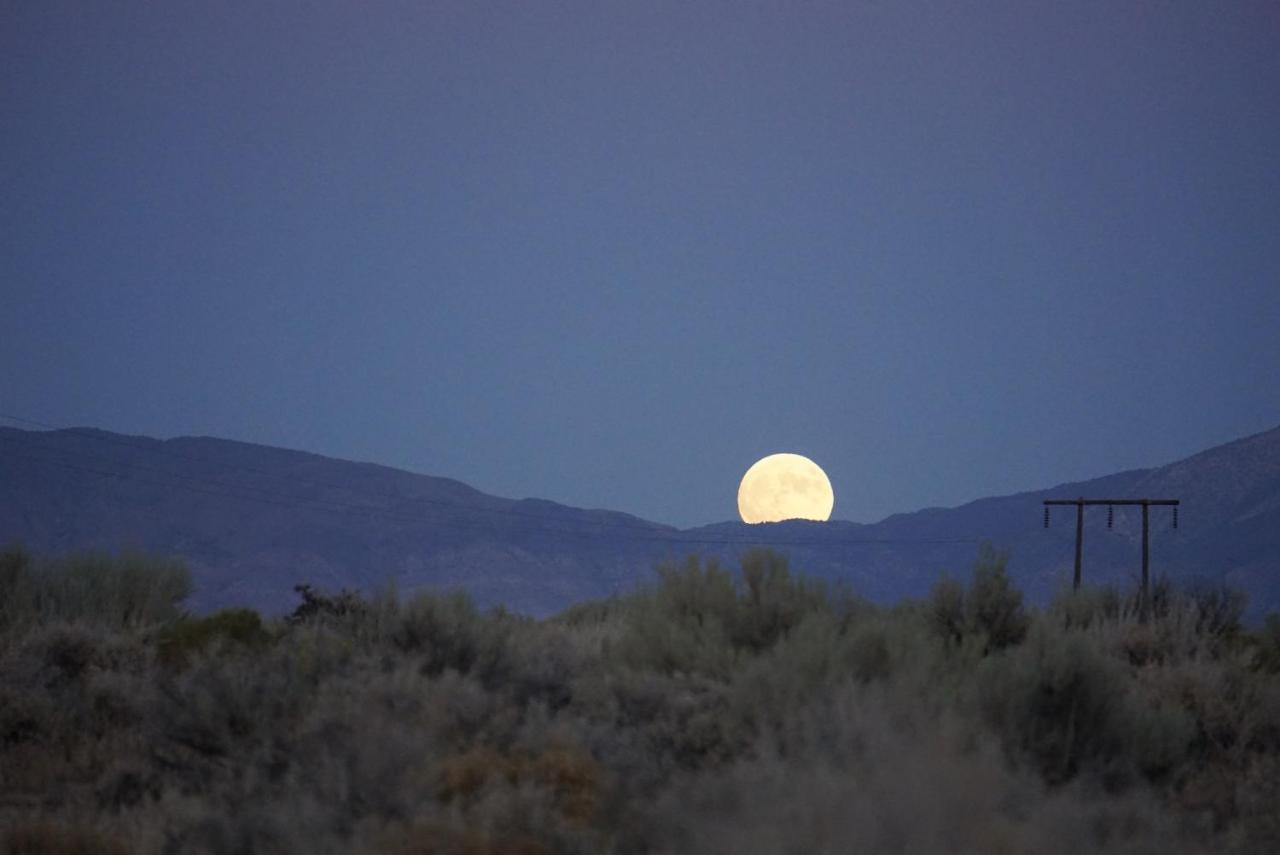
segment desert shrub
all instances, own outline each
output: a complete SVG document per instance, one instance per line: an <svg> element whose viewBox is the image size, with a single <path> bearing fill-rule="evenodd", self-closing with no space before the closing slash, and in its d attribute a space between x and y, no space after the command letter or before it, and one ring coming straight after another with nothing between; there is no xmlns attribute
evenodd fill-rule
<svg viewBox="0 0 1280 855"><path fill-rule="evenodd" d="M508 637L516 626L530 624L531 620L497 609L482 614L467 592L461 589L444 592L422 591L403 601L392 588L366 599L348 591L332 596L318 593L305 586L297 586L304 600L286 622L294 629L324 627L359 648L407 658L417 663L423 674L437 675L447 670L478 674L487 684L502 682L508 672Z"/></svg>
<svg viewBox="0 0 1280 855"><path fill-rule="evenodd" d="M979 675L982 708L994 730L1005 734L1007 745L1032 758L1046 779L1057 783L1073 776L1087 755L1104 754L1116 747L1106 743L1112 732L1111 724L1123 686L1123 672L1119 665L1095 649L1083 635L1051 632L1039 625L1025 647L985 661Z"/></svg>
<svg viewBox="0 0 1280 855"><path fill-rule="evenodd" d="M704 564L692 555L683 565L665 563L656 568L660 581L655 588L639 593L625 617L625 630L609 650L610 657L635 668L657 671L664 674L695 673L726 677L732 669L735 657L731 642L731 634L737 611L737 594L731 576L713 559Z"/></svg>
<svg viewBox="0 0 1280 855"><path fill-rule="evenodd" d="M1090 587L1057 594L1046 612L1062 628L1094 631L1105 637L1116 652L1136 666L1181 659L1201 655L1214 656L1223 655L1240 644L1253 641L1243 631L1241 620L1245 604L1243 595L1224 586L1196 582L1180 587L1167 577L1160 577L1150 587L1148 607L1144 613L1140 589L1124 594L1112 586Z"/></svg>
<svg viewBox="0 0 1280 855"><path fill-rule="evenodd" d="M769 549L757 548L746 551L741 559L742 590L736 617L731 626L731 643L752 653L765 650L787 635L808 614L829 609L824 588L790 574L787 557Z"/></svg>
<svg viewBox="0 0 1280 855"><path fill-rule="evenodd" d="M0 682L0 797L18 800L52 791L66 770L63 754L72 730L67 727L65 710L58 697L41 687L17 683L10 668ZM0 828L5 825L0 814Z"/></svg>
<svg viewBox="0 0 1280 855"><path fill-rule="evenodd" d="M1221 587L1206 587L1194 584L1182 589L1164 577L1152 585L1148 609L1143 610L1141 592L1136 590L1125 597L1111 588L1088 590L1059 596L1050 607L1049 614L1063 627L1084 629L1100 638L1111 651L1135 667L1155 665L1200 657L1216 658L1229 655L1252 641L1239 624L1244 602L1240 595Z"/></svg>
<svg viewBox="0 0 1280 855"><path fill-rule="evenodd" d="M83 553L36 562L22 550L10 548L0 559L0 631L59 621L80 621L120 629L147 626L175 619L181 614L180 604L191 592L190 576L185 566L175 560L127 552L114 556L104 553Z"/></svg>
<svg viewBox="0 0 1280 855"><path fill-rule="evenodd" d="M276 735L287 734L315 698L320 688L359 660L337 639L318 634L314 637L267 649L253 659L205 655L193 657L186 669L164 671L157 676L156 702L150 707L148 725L158 737L153 746L155 753L200 782L209 774L223 774L225 758L263 749Z"/></svg>
<svg viewBox="0 0 1280 855"><path fill-rule="evenodd" d="M341 618L361 615L367 611L368 605L358 592L344 589L335 594L327 594L315 591L309 584L299 584L293 588L302 601L286 619L289 624L297 624L328 618Z"/></svg>
<svg viewBox="0 0 1280 855"><path fill-rule="evenodd" d="M856 682L863 683L886 679L891 675L893 667L893 656L890 635L892 631L887 624L880 622L869 622L861 625L847 635L843 643L844 663L848 668L848 672Z"/></svg>
<svg viewBox="0 0 1280 855"><path fill-rule="evenodd" d="M0 832L0 852L4 855L128 855L131 850L120 838L103 831L93 825L80 822L69 822L59 817L34 817L16 821Z"/></svg>
<svg viewBox="0 0 1280 855"><path fill-rule="evenodd" d="M787 636L809 614L833 611L824 587L792 576L785 557L768 549L751 549L742 556L741 585L713 558L704 564L694 555L682 564L667 562L658 566L659 585L637 597L633 606L622 614L627 627L612 652L637 667L651 667L667 673L700 673L726 679L739 660L765 651ZM860 604L850 601L842 611L853 614Z"/></svg>
<svg viewBox="0 0 1280 855"><path fill-rule="evenodd" d="M6 655L0 656L0 806L8 795L28 798L38 793L46 806L59 805L73 787L88 787L126 744L134 743L150 692L147 676L150 660L141 641L134 636L109 631L95 624L60 624L33 628Z"/></svg>
<svg viewBox="0 0 1280 855"><path fill-rule="evenodd" d="M659 791L677 769L718 766L738 755L749 743L749 731L736 705L733 689L720 681L693 674L674 676L648 671L629 669L608 676L601 693L587 688L576 693L570 712L583 718L583 732L578 741L613 772L634 796Z"/></svg>
<svg viewBox="0 0 1280 855"><path fill-rule="evenodd" d="M949 647L959 647L967 643L975 645L984 653L1019 644L1025 636L1029 622L1023 603L1022 593L1012 583L1007 574L1008 553L996 550L990 543L982 543L968 590L950 576L944 576L935 583L923 605L922 612L929 632Z"/></svg>
<svg viewBox="0 0 1280 855"><path fill-rule="evenodd" d="M590 600L571 605L553 617L551 621L573 629L588 628L615 621L629 606L629 600L617 595L599 600Z"/></svg>
<svg viewBox="0 0 1280 855"><path fill-rule="evenodd" d="M12 544L0 551L0 631L24 621L31 619L34 602L34 592L35 582L32 578L32 556L21 544Z"/></svg>
<svg viewBox="0 0 1280 855"><path fill-rule="evenodd" d="M10 681L0 685L0 747L6 750L17 747L48 742L58 713L55 700L46 692L34 691L28 687L16 685ZM8 777L0 771L0 781Z"/></svg>
<svg viewBox="0 0 1280 855"><path fill-rule="evenodd" d="M1249 638L1254 651L1254 667L1266 674L1280 674L1280 614L1268 614L1261 625Z"/></svg>
<svg viewBox="0 0 1280 855"><path fill-rule="evenodd" d="M737 620L738 596L731 574L721 567L717 559L708 559L703 565L696 556L690 556L682 566L674 562L661 563L656 569L660 582L653 596L658 607L672 622L714 627L727 638Z"/></svg>
<svg viewBox="0 0 1280 855"><path fill-rule="evenodd" d="M795 712L823 702L835 691L842 691L851 686L871 688L891 683L905 685L907 672L927 666L920 652L925 642L917 625L887 616L869 615L847 626L832 615L816 612L807 616L787 637L762 654L743 662L731 684L731 715L758 736L785 733Z"/></svg>
<svg viewBox="0 0 1280 855"><path fill-rule="evenodd" d="M1194 733L1189 716L1172 704L1145 703L1135 698L1126 665L1107 654L1096 640L1079 632L1064 631L1040 621L1026 643L985 661L979 672L980 705L993 730L1004 735L1008 748L1032 761L1046 781L1056 783L1071 779L1087 766L1100 774L1125 774L1132 768L1154 778L1169 773L1185 756Z"/></svg>
<svg viewBox="0 0 1280 855"><path fill-rule="evenodd" d="M964 603L964 589L962 584L949 576L943 576L934 585L926 601L925 608L928 624L932 633L949 645L958 645L963 641L967 627Z"/></svg>
<svg viewBox="0 0 1280 855"><path fill-rule="evenodd" d="M600 678L599 659L576 642L574 635L555 624L527 622L510 625L501 633L502 646L495 649L494 663L482 676L491 687L501 692L512 702L522 706L538 702L553 711L568 705L584 682Z"/></svg>
<svg viewBox="0 0 1280 855"><path fill-rule="evenodd" d="M272 637L258 613L251 609L226 609L202 618L184 617L164 627L157 635L157 650L162 661L177 664L185 663L191 656L217 645L246 652L260 650L271 642Z"/></svg>
<svg viewBox="0 0 1280 855"><path fill-rule="evenodd" d="M426 844L429 834L440 834L434 845L463 845L463 831L474 832L467 842L499 851L516 839L535 842L552 852L597 852L602 845L591 829L601 791L600 766L571 737L559 738L545 716L519 707L495 691L484 688L475 676L447 670L432 678L408 659L394 660L387 671L378 657L350 672L334 674L320 686L295 723L280 758L288 767L281 775L295 793L325 807L321 839L330 840L349 829L358 830L356 851L416 851L407 847Z"/></svg>
<svg viewBox="0 0 1280 855"><path fill-rule="evenodd" d="M39 685L51 690L86 679L90 674L111 671L142 675L151 662L141 636L114 632L95 624L59 622L30 629L13 649L13 655L0 660L0 671L9 682Z"/></svg>
<svg viewBox="0 0 1280 855"><path fill-rule="evenodd" d="M396 650L419 658L424 673L435 675L449 668L464 673L476 670L489 677L496 673L505 645L504 621L500 618L481 616L467 592L457 591L448 594L420 593L399 609L388 630L387 639Z"/></svg>
<svg viewBox="0 0 1280 855"><path fill-rule="evenodd" d="M54 675L53 680L74 680L85 674L94 660L102 640L101 635L79 626L69 625L57 625L40 634L35 641L35 646L42 649L44 663Z"/></svg>
<svg viewBox="0 0 1280 855"><path fill-rule="evenodd" d="M1264 853L1280 851L1280 793L1280 757L1270 754L1260 756L1241 773L1233 777L1236 815L1231 828L1231 835L1240 840L1239 851Z"/></svg>
<svg viewBox="0 0 1280 855"><path fill-rule="evenodd" d="M1247 599L1243 592L1235 590L1224 584L1216 584L1193 580L1184 592L1194 606L1196 617L1196 633L1216 639L1233 639L1242 631L1241 619L1247 604Z"/></svg>
<svg viewBox="0 0 1280 855"><path fill-rule="evenodd" d="M488 746L476 746L442 760L437 796L443 802L475 802L488 788L509 786L513 787L528 786L546 790L557 813L570 825L586 826L596 811L601 772L593 759L579 748L571 746L548 746L535 753L526 752L504 753Z"/></svg>
<svg viewBox="0 0 1280 855"><path fill-rule="evenodd" d="M460 701L452 693L458 687L466 694L473 686L449 681L441 688L410 663L396 664L389 672L365 666L349 673L335 673L319 685L289 714L293 726L288 738L273 754L284 778L306 782L294 792L327 807L326 825L340 830L366 819L412 816L435 803L436 780L442 758L460 747L485 743L497 707L491 703L483 705L475 716L468 715L467 729L455 734L448 733L452 709Z"/></svg>
<svg viewBox="0 0 1280 855"><path fill-rule="evenodd" d="M1020 643L1027 633L1028 619L1024 609L1022 593L1012 583L1007 574L1008 553L997 550L988 543L984 543L980 549L970 588L965 597L966 624L973 632L982 634L988 650L997 650Z"/></svg>
<svg viewBox="0 0 1280 855"><path fill-rule="evenodd" d="M747 555L741 576L697 559L665 566L652 587L542 621L478 608L463 594L305 594L298 619L266 625L254 612L147 621L21 620L0 642L0 830L31 851L88 851L120 841L127 851L403 853L792 852L1267 852L1276 850L1280 759L1280 618L1252 630L1232 630L1230 599L1169 590L1144 623L1114 589L1059 597L1045 613L1026 612L995 550L983 550L971 584L939 583L926 600L879 608L808 582L771 554ZM0 582L30 591L41 561L16 554L0 558ZM184 666L164 667L177 650Z"/></svg>
<svg viewBox="0 0 1280 855"><path fill-rule="evenodd" d="M1208 811L1221 829L1240 819L1259 790L1248 794L1245 782L1258 777L1263 771L1276 769L1272 761L1280 755L1280 681L1252 670L1247 650L1230 657L1199 657L1166 664L1159 668L1145 670L1140 674L1147 696L1173 701L1189 715L1194 725L1189 758L1178 781L1177 798L1183 807L1193 811ZM1271 787L1256 781L1252 786L1280 793L1280 781Z"/></svg>
<svg viewBox="0 0 1280 855"><path fill-rule="evenodd" d="M1223 584L1217 584L1201 579L1193 579L1180 586L1167 576L1160 576L1152 582L1148 595L1149 605L1146 618L1158 623L1185 623L1192 635L1213 641L1234 638L1241 630L1241 620L1246 604L1246 599L1242 592L1236 591ZM1140 613L1140 590L1131 595L1130 612Z"/></svg>
<svg viewBox="0 0 1280 855"><path fill-rule="evenodd" d="M1125 600L1118 589L1109 585L1085 585L1077 590L1067 589L1059 592L1051 601L1046 613L1065 629L1086 629L1119 620L1125 613Z"/></svg>
<svg viewBox="0 0 1280 855"><path fill-rule="evenodd" d="M487 832L474 828L457 826L442 819L431 821L419 820L411 823L395 824L379 831L370 840L364 851L386 852L390 855L488 855L554 855L555 849L543 842L521 834L503 834Z"/></svg>
<svg viewBox="0 0 1280 855"><path fill-rule="evenodd" d="M1180 839L1179 830L1153 803L1142 797L1091 799L1075 789L1046 790L1034 774L1009 767L989 740L949 717L934 718L891 692L846 686L816 705L796 710L785 745L765 738L752 753L727 766L681 773L646 811L641 850L669 853L752 853L933 852L996 853L1049 852L1155 853L1197 851L1193 841Z"/></svg>

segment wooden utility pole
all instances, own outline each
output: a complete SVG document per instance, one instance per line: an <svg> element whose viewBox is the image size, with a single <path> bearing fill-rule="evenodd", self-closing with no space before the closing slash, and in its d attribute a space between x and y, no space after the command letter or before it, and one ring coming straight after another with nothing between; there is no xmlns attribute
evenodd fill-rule
<svg viewBox="0 0 1280 855"><path fill-rule="evenodd" d="M1075 558L1073 580L1073 589L1077 589L1081 586L1082 570L1083 523L1083 510L1086 505L1106 505L1110 509L1116 506L1133 506L1137 505L1142 507L1142 541L1141 608L1145 617L1149 592L1149 508L1154 505L1173 507L1173 527L1178 528L1178 516L1177 507L1181 501L1177 499L1087 499L1082 497L1075 499L1062 499L1044 500L1044 526L1048 528L1050 517L1050 506L1059 505L1076 505L1076 517ZM1108 520L1108 529L1112 524L1113 516L1109 509Z"/></svg>
<svg viewBox="0 0 1280 855"><path fill-rule="evenodd" d="M1083 516L1084 504L1081 500L1076 507L1076 523L1075 546L1073 578L1073 590L1078 590L1081 584L1082 569L1083 525Z"/></svg>

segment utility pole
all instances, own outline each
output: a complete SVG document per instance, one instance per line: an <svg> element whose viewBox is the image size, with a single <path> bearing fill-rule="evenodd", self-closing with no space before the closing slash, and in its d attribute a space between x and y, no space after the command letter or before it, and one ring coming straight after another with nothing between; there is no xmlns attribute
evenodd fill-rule
<svg viewBox="0 0 1280 855"><path fill-rule="evenodd" d="M1112 527L1114 517L1113 510L1115 506L1142 506L1142 535L1141 608L1145 619L1149 592L1149 510L1152 505L1173 507L1173 527L1178 528L1178 499L1087 499L1082 497L1075 499L1060 499L1044 500L1044 527L1048 528L1050 520L1050 507L1056 505L1076 505L1076 527L1073 590L1080 587L1082 575L1083 511L1086 505L1108 505L1108 528Z"/></svg>

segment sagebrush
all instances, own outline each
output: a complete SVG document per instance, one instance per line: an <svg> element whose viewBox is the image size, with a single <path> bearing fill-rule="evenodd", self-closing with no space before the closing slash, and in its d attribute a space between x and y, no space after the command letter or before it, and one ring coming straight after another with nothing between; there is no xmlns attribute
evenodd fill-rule
<svg viewBox="0 0 1280 855"><path fill-rule="evenodd" d="M776 552L749 550L735 571L697 558L660 567L651 586L542 620L476 608L462 592L364 595L299 587L300 606L288 617L266 619L245 608L196 617L181 610L190 582L178 563L135 555L38 560L16 549L0 555L0 846L6 852L593 853L1280 852L1280 618L1253 629L1240 625L1240 601L1231 592L1161 587L1149 621L1141 619L1129 592L1095 588L1063 595L1042 611L1028 606L1005 572L1006 555L984 546L968 581L942 580L926 600L882 607L808 580Z"/></svg>

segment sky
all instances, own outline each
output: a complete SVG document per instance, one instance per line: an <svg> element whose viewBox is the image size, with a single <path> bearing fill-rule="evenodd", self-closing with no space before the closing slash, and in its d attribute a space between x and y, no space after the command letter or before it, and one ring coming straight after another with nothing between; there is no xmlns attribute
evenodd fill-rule
<svg viewBox="0 0 1280 855"><path fill-rule="evenodd" d="M750 2L427 2L24 2L0 1L0 414L151 436L214 435L449 476L503 497L539 497L688 527L735 518L737 483L752 461L772 452L801 452L825 468L836 491L835 518L860 521L1163 463L1280 424L1280 4L1268 2Z"/></svg>

